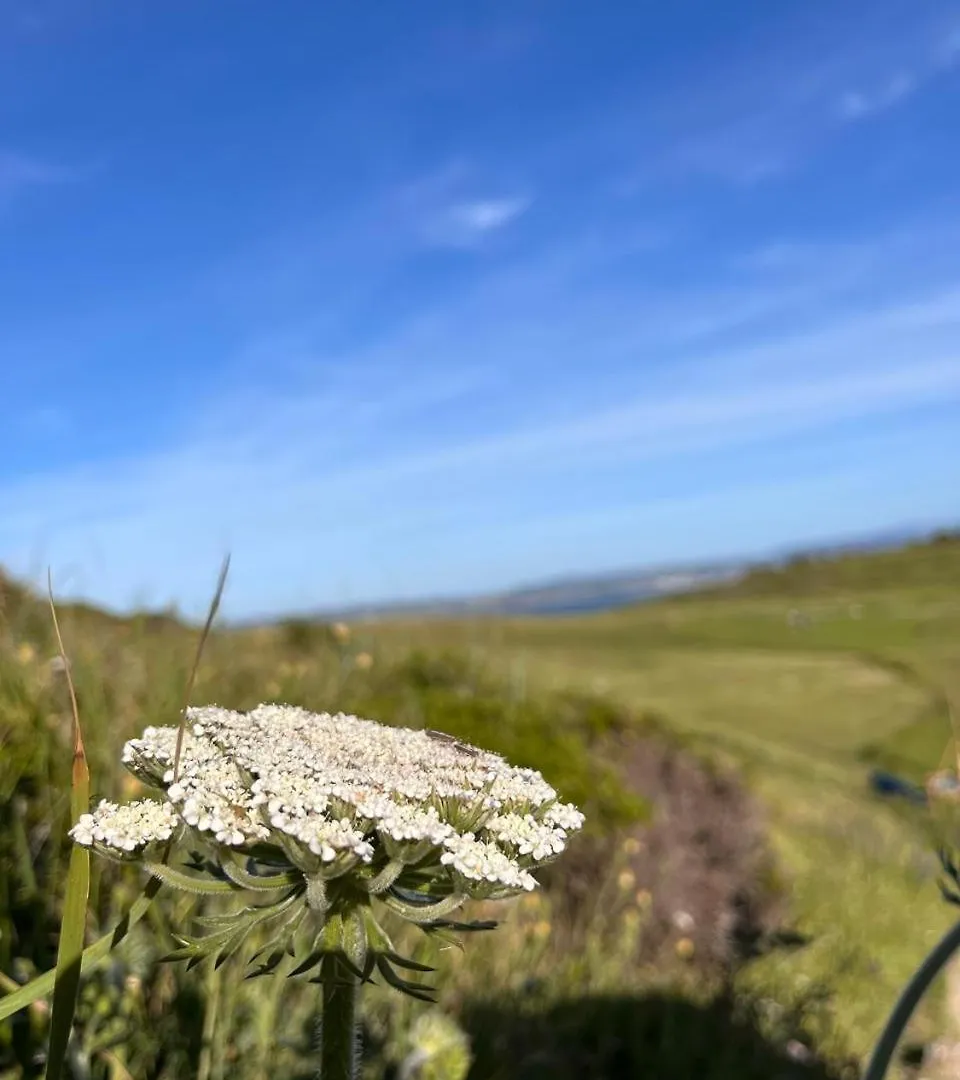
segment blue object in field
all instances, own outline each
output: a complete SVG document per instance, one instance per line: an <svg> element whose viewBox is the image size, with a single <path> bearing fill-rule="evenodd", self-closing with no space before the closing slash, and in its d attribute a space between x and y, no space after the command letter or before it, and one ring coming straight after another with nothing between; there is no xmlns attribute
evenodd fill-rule
<svg viewBox="0 0 960 1080"><path fill-rule="evenodd" d="M870 775L870 785L873 791L880 795L890 797L901 797L918 804L925 804L927 800L926 792L920 787L893 774L880 770L873 770Z"/></svg>

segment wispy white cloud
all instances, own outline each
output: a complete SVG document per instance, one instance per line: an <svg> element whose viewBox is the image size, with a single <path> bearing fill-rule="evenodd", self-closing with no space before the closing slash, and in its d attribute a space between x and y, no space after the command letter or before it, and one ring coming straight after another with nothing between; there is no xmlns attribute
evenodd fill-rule
<svg viewBox="0 0 960 1080"><path fill-rule="evenodd" d="M529 198L513 197L479 199L458 204L450 208L450 218L468 229L479 233L483 233L501 228L527 210L530 204Z"/></svg>
<svg viewBox="0 0 960 1080"><path fill-rule="evenodd" d="M735 65L721 61L684 86L671 86L669 96L635 102L615 123L641 132L633 137L643 143L642 162L618 177L615 187L631 195L677 178L710 180L740 188L751 188L786 176L830 144L844 125L876 116L910 102L951 74L960 55L956 26L944 26L943 18L904 17L894 34L883 19L857 26L855 37L832 29L833 40L827 40L808 26L795 34L781 33L763 50L754 49L747 64L739 56Z"/></svg>
<svg viewBox="0 0 960 1080"><path fill-rule="evenodd" d="M501 230L526 212L533 200L525 196L513 195L509 196L470 198L435 207L425 214L422 226L422 234L426 242L432 246L460 248L473 248L497 231Z"/></svg>
<svg viewBox="0 0 960 1080"><path fill-rule="evenodd" d="M935 55L939 65L948 68L954 66L960 59L960 25L954 25L945 32L937 47Z"/></svg>
<svg viewBox="0 0 960 1080"><path fill-rule="evenodd" d="M563 526L568 538L632 525L671 470L697 472L742 454L742 488L793 439L809 448L841 431L960 403L960 264L941 224L924 237L821 241L789 234L799 218L783 214L784 232L739 254L724 248L726 234L741 224L713 217L704 236L678 255L668 207L679 177L750 188L784 174L827 138L844 136L843 120L864 119L914 95L933 78L913 47L878 58L847 50L804 81L810 58L787 44L778 55L669 88L669 98L621 115L605 136L644 165L658 232L654 251L644 213L578 202L579 218L558 207L581 172L558 170L542 147L511 166L454 158L404 184L394 175L308 221L292 221L276 248L225 268L216 307L232 339L246 334L246 344L223 369L216 396L191 387L191 404L162 445L0 482L0 559L23 569L46 541L45 562L83 564L86 578L74 588L121 604L152 576L182 598L202 597L222 549L230 546L242 568L235 611L345 598L336 567L348 560L363 598L390 592L388 568L422 566L422 577L400 582L407 593L439 588L429 564L443 538L483 559L504 529L529 536ZM0 193L73 178L30 158L0 155ZM454 288L429 276L442 259L422 257L435 248L483 252L457 261ZM676 206L693 232L714 209L706 201ZM759 228L776 214L760 192L759 211L744 228ZM686 507L723 508L718 496L676 497ZM578 132L568 154L581 163L592 131ZM589 496L606 484L608 515ZM264 598L277 566L286 583ZM553 213L550 242L534 243Z"/></svg>
<svg viewBox="0 0 960 1080"><path fill-rule="evenodd" d="M546 292L533 280L510 309L497 289L458 304L424 333L395 331L366 354L343 357L337 368L305 362L296 378L201 404L179 436L164 449L1 483L0 557L26 571L39 549L53 563L81 561L86 576L71 588L103 597L104 580L114 603L129 602L158 563L174 595L200 597L208 590L208 570L227 546L249 561L234 610L344 598L335 570L344 546L371 571L359 585L367 598L396 589L387 578L397 535L430 551L430 531L511 524L544 514L543 492L563 490L565 476L658 466L755 446L761 459L786 437L816 434L837 425L960 401L960 275L942 279L915 299L828 306L805 331L762 330L770 313L788 313L811 278L826 298L838 284L813 260L799 259L786 289L761 284L762 271L743 298L736 342L723 344L732 297L726 289L676 297L677 314L657 313L659 298L622 294L558 304L556 278ZM268 601L256 591L270 566L284 565L289 591ZM679 344L686 349L667 370L654 362ZM886 265L892 247L873 248L872 264ZM563 296L575 295L580 281L571 268ZM700 326L699 336L684 341L684 324ZM258 353L264 362L277 362L266 343ZM494 370L473 366L484 357L496 359ZM539 351L550 360L538 369Z"/></svg>
<svg viewBox="0 0 960 1080"><path fill-rule="evenodd" d="M838 103L837 110L840 119L847 121L857 121L890 108L900 103L917 90L919 83L912 74L901 72L891 77L875 89L867 91L860 90L844 92Z"/></svg>
<svg viewBox="0 0 960 1080"><path fill-rule="evenodd" d="M898 226L863 237L844 236L812 238L808 235L785 234L733 255L731 265L749 276L758 276L768 283L779 281L802 281L822 289L833 285L853 285L858 281L873 290L885 280L892 280L895 289L900 290L903 284L902 266L911 265L916 285L922 288L926 280L934 281L948 279L959 269L956 253L960 240L960 223L935 213L905 226ZM884 260L884 266L877 265L878 257Z"/></svg>
<svg viewBox="0 0 960 1080"><path fill-rule="evenodd" d="M9 191L19 187L63 182L71 176L70 171L21 153L10 151L0 151L0 187Z"/></svg>
<svg viewBox="0 0 960 1080"><path fill-rule="evenodd" d="M849 85L835 98L835 112L840 121L855 122L869 118L903 104L909 99L929 89L951 74L960 56L960 26L936 20L932 23L904 27L902 34L885 43L882 49L867 50L859 65L855 62L847 66L845 77Z"/></svg>
<svg viewBox="0 0 960 1080"><path fill-rule="evenodd" d="M90 169L56 163L17 151L0 149L0 206L12 200L29 189L73 183L85 179L90 173Z"/></svg>
<svg viewBox="0 0 960 1080"><path fill-rule="evenodd" d="M394 215L411 226L421 242L429 246L470 248L514 222L528 211L533 202L531 195L515 190L516 185L463 159L453 159L400 187L393 196Z"/></svg>

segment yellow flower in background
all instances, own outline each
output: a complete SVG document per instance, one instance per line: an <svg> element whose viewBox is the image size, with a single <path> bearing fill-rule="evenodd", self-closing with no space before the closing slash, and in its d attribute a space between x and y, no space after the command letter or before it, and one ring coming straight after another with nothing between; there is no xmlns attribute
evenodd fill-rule
<svg viewBox="0 0 960 1080"><path fill-rule="evenodd" d="M121 786L123 794L127 798L134 798L144 793L144 786L139 779L130 774L125 774L122 779Z"/></svg>
<svg viewBox="0 0 960 1080"><path fill-rule="evenodd" d="M433 1009L417 1018L406 1035L401 1038L398 1076L415 1076L420 1080L463 1080L468 1075L473 1058L468 1037L459 1027L454 1020L437 1009Z"/></svg>
<svg viewBox="0 0 960 1080"><path fill-rule="evenodd" d="M628 856L633 856L639 853L642 849L642 845L641 841L634 837L627 837L622 845L622 852Z"/></svg>
<svg viewBox="0 0 960 1080"><path fill-rule="evenodd" d="M348 642L351 636L351 632L349 626L343 622L335 622L331 628L331 632L335 640L342 644Z"/></svg>
<svg viewBox="0 0 960 1080"><path fill-rule="evenodd" d="M695 947L694 943L690 938L682 937L676 943L675 950L678 957L683 960L688 961L692 959L695 953Z"/></svg>
<svg viewBox="0 0 960 1080"><path fill-rule="evenodd" d="M36 657L36 651L32 645L27 642L23 642L18 646L16 655L19 663L25 666L33 662Z"/></svg>
<svg viewBox="0 0 960 1080"><path fill-rule="evenodd" d="M620 889L624 891L631 890L636 884L636 879L634 873L628 869L624 869L618 876L617 882Z"/></svg>
<svg viewBox="0 0 960 1080"><path fill-rule="evenodd" d="M637 907L646 908L652 903L652 895L649 889L641 889L636 892L635 900Z"/></svg>
<svg viewBox="0 0 960 1080"><path fill-rule="evenodd" d="M549 937L552 929L550 920L540 920L533 924L531 931L532 936L538 940L544 940Z"/></svg>
<svg viewBox="0 0 960 1080"><path fill-rule="evenodd" d="M365 671L370 669L373 665L373 658L371 654L367 652L359 652L354 659L354 663L357 669Z"/></svg>

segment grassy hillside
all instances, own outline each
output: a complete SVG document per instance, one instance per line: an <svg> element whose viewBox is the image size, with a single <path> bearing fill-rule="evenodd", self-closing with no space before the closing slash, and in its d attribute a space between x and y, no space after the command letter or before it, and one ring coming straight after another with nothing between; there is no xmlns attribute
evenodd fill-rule
<svg viewBox="0 0 960 1080"><path fill-rule="evenodd" d="M733 585L725 585L718 591L726 595L805 595L842 592L846 590L899 589L924 586L941 587L948 582L957 580L960 542L960 530L944 530L927 539L887 550L842 551L832 555L798 556L783 564L757 567Z"/></svg>
<svg viewBox="0 0 960 1080"><path fill-rule="evenodd" d="M866 1053L903 982L952 918L938 894L928 821L871 796L866 780L870 763L879 761L918 776L937 764L950 741L949 707L960 692L960 542L946 541L759 572L731 587L590 617L386 622L341 630L300 621L213 635L193 698L243 708L267 699L354 710L386 721L445 729L538 768L589 812L592 827L576 857L558 867L541 898L513 905L503 929L442 960L440 1013L471 1035L475 1078L657 1075L714 1079L852 1075L847 1062ZM167 903L111 969L88 981L77 1042L91 1078L233 1076L310 1076L314 1000L300 988L261 980L245 984L229 963L219 975L156 966L177 910ZM0 991L52 962L64 870L69 727L62 681L48 663L54 652L45 606L6 582L0 650L0 859L7 873L0 883ZM148 724L174 721L197 633L162 615L120 619L74 607L61 616L77 682L97 794L128 798L139 790L117 763L122 741ZM409 1050L406 1033L430 1011L375 991L366 999L367 1077L391 1077ZM36 1076L45 1016L36 1012L0 1027L0 1078ZM137 871L100 865L91 913L91 933L112 924L138 888ZM801 948L719 948L711 925L743 916L745 940L782 926ZM928 1001L913 1036L921 1040L943 1031L942 995Z"/></svg>
<svg viewBox="0 0 960 1080"><path fill-rule="evenodd" d="M768 810L770 835L788 884L792 913L813 944L793 957L760 962L745 975L784 1005L794 991L814 984L829 987L837 1028L829 1037L836 1048L864 1052L907 975L952 918L937 896L929 841L910 815L871 796L867 784L868 764L878 762L919 779L941 762L951 742L950 705L960 706L960 540L944 537L933 543L869 555L858 554L758 571L733 586L596 616L571 619L384 625L378 631L385 648L456 643L493 662L524 692L556 687L580 687L656 713L702 749L738 764Z"/></svg>

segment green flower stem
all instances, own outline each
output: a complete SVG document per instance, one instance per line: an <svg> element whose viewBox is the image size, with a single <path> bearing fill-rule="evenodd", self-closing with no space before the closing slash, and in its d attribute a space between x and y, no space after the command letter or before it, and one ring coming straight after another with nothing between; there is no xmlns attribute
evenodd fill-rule
<svg viewBox="0 0 960 1080"><path fill-rule="evenodd" d="M932 982L960 946L960 921L946 933L924 960L902 993L890 1016L872 1055L862 1080L883 1080L902 1035L913 1013Z"/></svg>
<svg viewBox="0 0 960 1080"><path fill-rule="evenodd" d="M359 988L357 978L340 963L336 954L327 953L321 963L322 995L321 1060L320 1080L356 1080L356 1011Z"/></svg>

